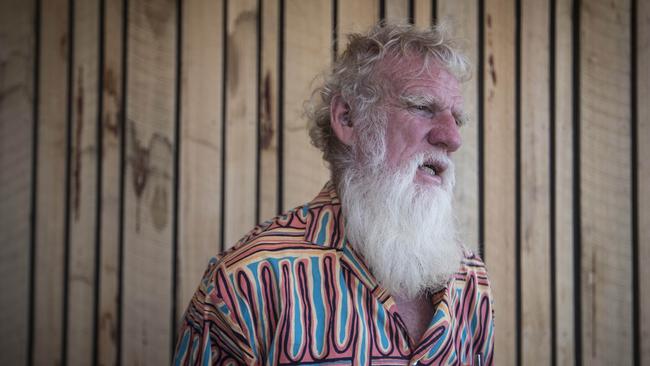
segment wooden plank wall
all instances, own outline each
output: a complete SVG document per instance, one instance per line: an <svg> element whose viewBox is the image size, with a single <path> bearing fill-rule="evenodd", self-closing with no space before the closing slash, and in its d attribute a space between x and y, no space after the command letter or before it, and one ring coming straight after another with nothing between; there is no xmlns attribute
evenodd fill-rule
<svg viewBox="0 0 650 366"><path fill-rule="evenodd" d="M631 81L633 86L632 110L634 145L632 160L633 192L636 196L633 221L634 233L637 244L637 249L633 254L633 258L636 262L636 268L638 272L632 274L640 280L634 286L635 294L634 300L638 310L634 315L639 324L640 329L633 333L635 341L639 343L638 350L641 363L650 364L650 342L641 340L650 338L650 312L643 310L650 308L650 286L647 281L650 276L650 268L641 265L644 259L650 258L650 161L639 157L650 156L650 145L644 142L650 141L650 105L647 101L650 94L650 65L650 3L641 1L632 3L634 7L631 13L633 28L631 35L634 40L631 47L633 64Z"/></svg>
<svg viewBox="0 0 650 366"><path fill-rule="evenodd" d="M633 359L633 328L625 325L633 324L632 309L632 246L620 244L631 242L632 228L632 215L620 213L631 212L631 181L620 177L631 177L630 92L630 77L620 77L630 74L630 1L588 1L582 5L579 69L580 67L579 102L580 125L577 131L580 137L580 146L578 150L580 169L579 181L582 242L580 262L583 279L580 284L582 317L582 332L588 341L582 343L585 364L630 364ZM610 314L619 314L615 319Z"/></svg>
<svg viewBox="0 0 650 366"><path fill-rule="evenodd" d="M575 81L574 58L573 14L575 7L572 0L551 1L553 8L550 13L556 17L555 25L550 32L554 55L549 58L554 61L548 66L552 66L549 93L552 97L548 100L554 108L550 116L551 120L550 127L552 177L551 181L552 193L551 209L554 215L550 220L551 236L551 281L554 300L551 304L552 333L556 340L550 344L556 356L557 364L562 365L570 364L577 360L577 337L580 333L576 332L575 324L577 319L576 304L576 281L574 268L576 261L574 239L579 230L574 230L574 222L577 212L574 208L574 187L575 183L574 146L577 136L574 132L577 118L574 114L574 86Z"/></svg>
<svg viewBox="0 0 650 366"><path fill-rule="evenodd" d="M520 288L517 281L520 275L516 255L519 249L516 236L517 200L520 194L517 177L517 152L516 103L520 102L515 94L517 86L516 57L515 53L517 46L515 35L515 2L506 0L497 0L485 3L481 13L483 25L483 58L477 68L482 68L482 123L483 132L481 157L484 171L482 175L483 184L482 188L483 215L481 219L482 227L479 240L484 246L484 256L486 263L500 263L490 267L496 308L501 309L499 319L499 333L495 339L495 349L518 350L517 322L521 319L517 300ZM495 362L505 365L516 365L521 352L507 352L495 357Z"/></svg>
<svg viewBox="0 0 650 366"><path fill-rule="evenodd" d="M170 361L177 325L210 256L230 246L253 225L310 199L329 178L319 152L309 144L302 110L319 75L345 47L347 33L362 30L381 19L427 25L443 19L461 40L475 68L463 91L471 122L461 130L465 146L455 155L457 170L456 207L464 241L485 257L493 283L496 317L496 365L650 365L650 272L644 262L650 258L650 118L650 5L641 0L469 0L447 1L415 0L176 0L3 0L0 4L0 325L5 336L0 341L0 364L57 365L166 364Z"/></svg>
<svg viewBox="0 0 650 366"><path fill-rule="evenodd" d="M0 213L0 310L0 330L9 336L0 342L0 363L23 362L28 358L27 344L30 330L30 297L31 235L30 231L32 210L30 197L34 186L33 177L33 148L35 55L36 34L33 26L34 4L16 0L0 2Z"/></svg>

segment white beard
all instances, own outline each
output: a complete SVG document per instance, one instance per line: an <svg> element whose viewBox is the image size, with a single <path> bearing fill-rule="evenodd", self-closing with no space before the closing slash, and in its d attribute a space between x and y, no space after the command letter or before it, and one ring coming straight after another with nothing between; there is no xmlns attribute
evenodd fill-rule
<svg viewBox="0 0 650 366"><path fill-rule="evenodd" d="M346 221L346 234L352 245L363 257L380 284L393 294L411 299L428 291L434 291L446 285L452 274L458 271L463 254L456 232L455 219L452 210L452 193L454 182L453 163L443 154L432 154L425 157L448 161L448 167L442 175L443 182L441 187L421 187L413 181L418 168L426 158L422 155L397 171L390 172L383 163L375 164L356 164L343 172L338 186Z"/></svg>

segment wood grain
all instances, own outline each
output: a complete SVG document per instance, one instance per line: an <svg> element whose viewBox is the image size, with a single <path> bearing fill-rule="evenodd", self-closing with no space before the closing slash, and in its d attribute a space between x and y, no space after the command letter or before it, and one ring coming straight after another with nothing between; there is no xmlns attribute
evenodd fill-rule
<svg viewBox="0 0 650 366"><path fill-rule="evenodd" d="M261 72L258 89L260 103L259 107L259 124L258 128L259 140L259 215L256 219L258 223L270 219L278 214L279 204L278 190L279 180L279 158L278 139L280 131L278 121L279 97L278 76L279 67L278 60L278 41L282 34L278 24L279 16L279 5L277 0L265 0L261 2L261 22Z"/></svg>
<svg viewBox="0 0 650 366"><path fill-rule="evenodd" d="M484 114L484 148L485 234L485 259L489 270L495 302L495 315L499 323L495 338L495 365L515 365L517 331L515 319L516 302L515 293L515 193L515 76L513 72L515 68L515 19L514 2L501 0L485 3L484 35L485 55L484 72Z"/></svg>
<svg viewBox="0 0 650 366"><path fill-rule="evenodd" d="M173 180L174 120L175 111L176 9L169 0L137 0L129 2L128 19L126 142L126 161L124 203L124 226L122 322L122 364L168 364L170 360L172 339L171 329L171 280L172 246Z"/></svg>
<svg viewBox="0 0 650 366"><path fill-rule="evenodd" d="M432 9L434 5L432 0L414 0L414 24L419 27L424 28L430 27L433 21L432 16ZM459 3L457 0L453 2L445 2L453 7L455 5ZM441 6L445 3L443 0Z"/></svg>
<svg viewBox="0 0 650 366"><path fill-rule="evenodd" d="M555 59L555 189L555 251L556 285L555 289L556 325L555 341L557 365L574 365L575 361L574 312L575 291L574 274L574 232L573 217L574 213L573 198L574 170L573 140L574 136L573 123L573 63L572 16L573 0L561 0L556 2L555 24L556 28Z"/></svg>
<svg viewBox="0 0 650 366"><path fill-rule="evenodd" d="M639 348L641 365L650 364L650 267L645 263L650 257L650 162L647 158L650 154L650 96L650 4L646 1L637 1L637 11L636 15L637 23L636 33L637 37L637 66L636 70L637 84L637 99L633 102L637 103L637 163L638 179L637 183L638 191L638 259L638 269L639 293L634 295L639 296L639 303L640 319L638 319L640 330Z"/></svg>
<svg viewBox="0 0 650 366"><path fill-rule="evenodd" d="M401 24L408 23L409 19L408 0L385 0L385 18L388 23Z"/></svg>
<svg viewBox="0 0 650 366"><path fill-rule="evenodd" d="M41 12L40 37L41 41L39 75L39 106L36 196L35 253L35 266L32 273L34 277L34 306L33 363L39 365L61 365L62 358L64 265L65 199L65 174L67 141L66 137L67 109L67 69L69 40L68 29L68 2L64 0L41 2Z"/></svg>
<svg viewBox="0 0 650 366"><path fill-rule="evenodd" d="M524 0L521 5L521 43L520 47L521 65L520 85L521 97L520 133L521 221L521 235L519 239L521 247L521 360L523 364L551 364L551 330L550 237L550 142L549 127L550 121L549 84L549 16L546 16L550 8L548 1L542 0Z"/></svg>
<svg viewBox="0 0 650 366"><path fill-rule="evenodd" d="M581 174L580 178L582 243L581 248L581 268L583 359L586 365L631 365L633 360L632 337L631 237L630 132L630 64L629 1L590 1L581 3L580 112L580 154Z"/></svg>
<svg viewBox="0 0 650 366"><path fill-rule="evenodd" d="M459 224L461 239L472 250L478 252L479 215L478 182L478 124L479 126L477 105L478 95L478 45L478 11L477 2L470 0L459 0L454 2L444 1L438 2L438 17L450 27L453 36L458 41L469 60L473 71L472 78L464 83L462 90L465 111L470 117L470 122L461 128L462 146L452 157L455 163L456 183L454 194L456 213Z"/></svg>
<svg viewBox="0 0 650 366"><path fill-rule="evenodd" d="M181 93L180 168L178 266L177 310L176 319L180 319L198 285L210 257L216 255L220 251L221 163L222 61L223 18L214 14L220 14L223 9L223 1L201 0L191 0L183 3L182 76Z"/></svg>
<svg viewBox="0 0 650 366"><path fill-rule="evenodd" d="M256 75L257 71L257 12L255 0L243 0L229 3L227 26L227 66L226 87L226 125L224 133L226 134L225 189L225 217L224 224L225 235L224 244L226 248L231 246L253 227L257 220L255 216L256 200L255 190L256 178L256 151L257 117L255 103L256 99L257 83Z"/></svg>
<svg viewBox="0 0 650 366"><path fill-rule="evenodd" d="M94 332L95 262L95 249L97 189L97 154L98 50L99 1L95 0L75 3L74 12L74 36L75 44L73 58L71 128L71 148L70 167L68 180L70 194L67 213L70 227L70 239L68 257L68 275L66 279L68 283L67 320L67 365L87 365L93 362Z"/></svg>
<svg viewBox="0 0 650 366"><path fill-rule="evenodd" d="M4 1L0 5L0 38L2 45L0 52L0 213L0 304L0 333L7 335L0 343L0 364L27 364L27 351L29 306L28 301L30 270L30 216L31 188L33 183L32 160L32 151L34 87L34 65L35 61L34 46L35 37L33 25L34 2Z"/></svg>
<svg viewBox="0 0 650 366"><path fill-rule="evenodd" d="M343 2L339 2L338 11L338 31L337 48L339 55L344 51L348 43L347 35L351 33L363 33L368 31L379 19L379 0L358 0L360 1Z"/></svg>
<svg viewBox="0 0 650 366"><path fill-rule="evenodd" d="M331 38L331 16L322 16L332 11L331 1L286 0L285 56L284 109L285 113L283 158L284 164L284 209L290 209L312 199L331 176L322 159L320 151L311 145L307 132L307 123L303 116L303 104L309 97L316 82L312 83L317 75L327 68L332 59Z"/></svg>
<svg viewBox="0 0 650 366"><path fill-rule="evenodd" d="M118 329L119 269L120 263L119 251L120 223L120 179L121 163L120 142L123 134L122 125L123 112L122 108L123 96L122 92L123 76L122 64L123 48L123 0L107 0L104 4L104 67L100 74L103 79L103 86L100 97L103 98L103 112L101 117L102 145L101 199L99 271L99 291L97 328L97 364L102 365L117 365L117 354L119 338Z"/></svg>

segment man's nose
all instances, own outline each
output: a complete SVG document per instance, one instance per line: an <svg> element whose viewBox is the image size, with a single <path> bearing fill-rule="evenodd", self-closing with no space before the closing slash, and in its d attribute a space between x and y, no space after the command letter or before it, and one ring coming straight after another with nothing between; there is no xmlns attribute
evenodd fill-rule
<svg viewBox="0 0 650 366"><path fill-rule="evenodd" d="M442 148L448 153L452 153L459 149L462 143L459 127L457 124L456 120L449 110L445 110L436 117L428 135L428 142L432 145Z"/></svg>

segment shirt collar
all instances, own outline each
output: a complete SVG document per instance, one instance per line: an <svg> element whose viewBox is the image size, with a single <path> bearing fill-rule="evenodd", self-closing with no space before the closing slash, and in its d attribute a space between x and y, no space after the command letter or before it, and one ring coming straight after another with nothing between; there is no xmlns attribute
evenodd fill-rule
<svg viewBox="0 0 650 366"><path fill-rule="evenodd" d="M339 198L337 194L333 183L329 180L315 198L301 208L301 213L306 220L305 227L305 241L321 246L341 250L345 245L345 227L343 215Z"/></svg>
<svg viewBox="0 0 650 366"><path fill-rule="evenodd" d="M339 258L345 267L350 271L387 307L391 307L394 301L386 289L381 286L365 264L361 256L347 240L345 232L345 221L340 200L333 183L329 181L314 199L302 208L306 220L305 241L337 250Z"/></svg>

